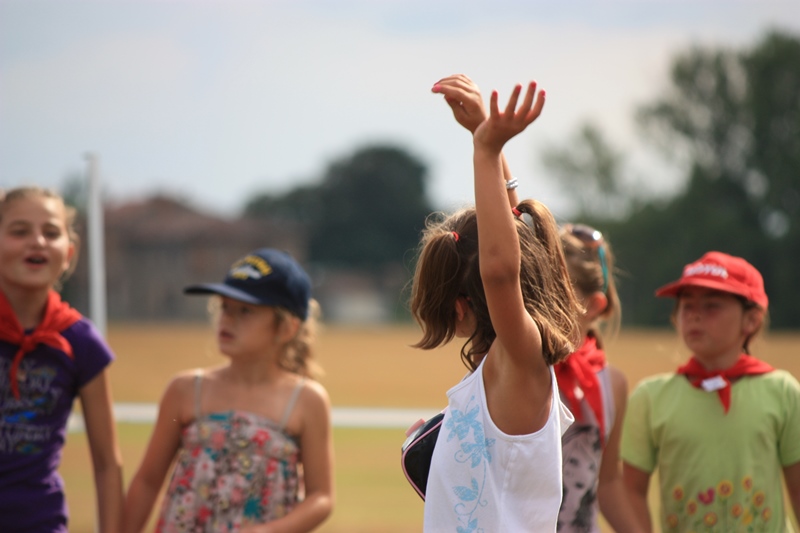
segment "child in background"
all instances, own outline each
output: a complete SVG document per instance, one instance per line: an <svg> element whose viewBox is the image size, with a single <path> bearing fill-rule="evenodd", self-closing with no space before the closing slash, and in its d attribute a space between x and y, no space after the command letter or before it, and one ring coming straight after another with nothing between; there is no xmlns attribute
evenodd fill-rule
<svg viewBox="0 0 800 533"><path fill-rule="evenodd" d="M622 440L623 474L632 506L648 529L652 527L646 500L650 476L658 468L662 531L758 531L782 533L788 530L781 479L783 473L795 517L800 517L800 383L786 371L778 370L748 354L750 344L763 327L768 301L761 274L743 259L718 252L709 252L684 268L682 278L655 291L657 296L677 298L672 319L692 358L675 372L646 379L634 389L625 421Z"/></svg>
<svg viewBox="0 0 800 533"><path fill-rule="evenodd" d="M119 531L123 503L121 455L118 448L107 368L115 356L90 322L61 300L56 289L77 260L77 237L73 227L75 211L65 205L61 197L52 191L36 187L21 187L0 195L0 532L67 532L67 512L63 482L57 471L65 441L66 427L75 397L80 399L94 471L100 533Z"/></svg>
<svg viewBox="0 0 800 533"><path fill-rule="evenodd" d="M496 91L491 96L489 117L474 130L474 180L476 205L438 221L431 221L424 232L412 289L411 308L424 333L416 347L430 350L458 337L467 339L461 357L472 373L448 392L448 404L431 463L424 510L424 531L554 531L561 498L561 435L573 418L560 401L552 365L572 351L579 340L578 314L581 309L572 291L553 218L543 205L530 199L509 210L501 153L504 144L538 118L545 101L541 91L533 103L537 84L531 83L518 109L521 86L516 86L503 113L499 110ZM448 77L434 85L433 91L445 96L460 124L467 95L457 77Z"/></svg>
<svg viewBox="0 0 800 533"><path fill-rule="evenodd" d="M564 492L558 523L558 532L599 532L598 507L609 524L617 532L640 531L636 518L627 502L627 495L622 481L619 445L628 392L626 379L621 371L607 364L600 334L601 327L616 333L620 322L621 308L613 274L614 263L612 250L599 231L584 225L565 224L560 233L567 266L574 289L585 310L580 319L583 346L554 367L562 399L577 419L562 437Z"/></svg>
<svg viewBox="0 0 800 533"><path fill-rule="evenodd" d="M262 248L233 263L223 283L187 286L186 294L217 294L216 326L218 348L229 360L217 368L189 371L176 376L168 386L161 401L158 416L146 454L130 486L126 500L125 531L138 532L144 528L171 464L176 462L155 531L164 532L234 532L266 533L275 531L308 532L320 525L329 515L333 506L333 456L329 398L324 388L311 378L313 330L317 306L310 294L310 279L291 256L275 249Z"/></svg>

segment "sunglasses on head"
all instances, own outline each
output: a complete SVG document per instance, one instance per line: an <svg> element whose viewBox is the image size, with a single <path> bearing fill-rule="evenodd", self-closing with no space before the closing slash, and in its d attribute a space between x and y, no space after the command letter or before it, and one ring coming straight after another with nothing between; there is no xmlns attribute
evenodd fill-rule
<svg viewBox="0 0 800 533"><path fill-rule="evenodd" d="M563 230L581 241L586 247L597 251L603 278L603 283L602 292L606 293L609 282L609 277L603 236L601 232L587 225L581 224L567 224L563 226Z"/></svg>

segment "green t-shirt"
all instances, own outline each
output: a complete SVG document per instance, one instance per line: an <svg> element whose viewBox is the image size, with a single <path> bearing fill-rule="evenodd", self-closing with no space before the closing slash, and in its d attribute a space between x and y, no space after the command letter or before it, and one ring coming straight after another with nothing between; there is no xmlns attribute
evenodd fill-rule
<svg viewBox="0 0 800 533"><path fill-rule="evenodd" d="M766 374L741 378L732 385L730 410L726 415L717 393L694 388L683 375L665 374L643 380L634 390L629 400L623 428L621 455L626 463L651 474L658 467L662 530L666 532L681 531L735 532L756 531L783 533L786 521L782 488L782 468L800 462L800 383L788 372L776 370Z"/></svg>

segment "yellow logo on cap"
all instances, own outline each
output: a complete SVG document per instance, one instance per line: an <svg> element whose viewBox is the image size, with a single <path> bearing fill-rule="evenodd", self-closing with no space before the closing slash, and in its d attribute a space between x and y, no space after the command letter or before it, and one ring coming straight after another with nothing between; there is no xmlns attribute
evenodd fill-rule
<svg viewBox="0 0 800 533"><path fill-rule="evenodd" d="M229 276L235 279L259 279L270 274L272 270L271 266L261 257L253 255L249 255L235 263L231 268Z"/></svg>

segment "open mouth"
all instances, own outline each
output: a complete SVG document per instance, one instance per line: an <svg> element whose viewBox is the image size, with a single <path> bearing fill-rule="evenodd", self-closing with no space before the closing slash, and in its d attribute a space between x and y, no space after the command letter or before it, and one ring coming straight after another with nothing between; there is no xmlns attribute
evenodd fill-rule
<svg viewBox="0 0 800 533"><path fill-rule="evenodd" d="M26 263L34 265L42 265L47 263L47 259L45 257L41 256L31 256L25 259Z"/></svg>

